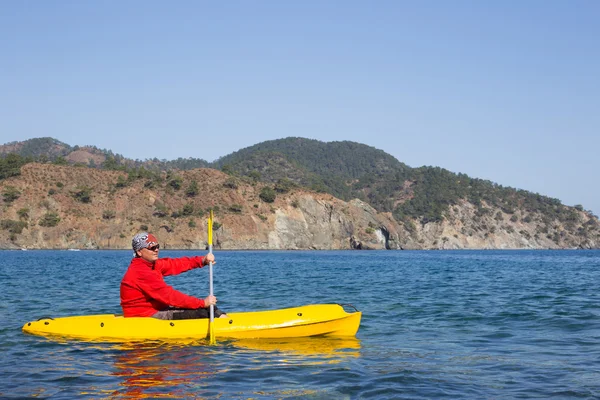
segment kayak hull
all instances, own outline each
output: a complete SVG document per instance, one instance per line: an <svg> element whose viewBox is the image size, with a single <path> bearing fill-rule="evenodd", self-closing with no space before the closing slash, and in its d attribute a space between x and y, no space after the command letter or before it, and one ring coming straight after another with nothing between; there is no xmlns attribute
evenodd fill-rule
<svg viewBox="0 0 600 400"><path fill-rule="evenodd" d="M251 339L270 338L288 338L318 336L354 336L358 330L362 314L358 311L349 313L339 304L317 304L276 310L250 312L228 313L226 318L218 318L214 320L214 331L217 338ZM152 340L169 340L204 339L209 336L210 323L209 319L171 320L163 320L147 317L125 318L121 315L113 314L77 316L55 318L46 318L26 323L23 327L23 331L30 334L49 337L68 338L90 341L117 342Z"/></svg>

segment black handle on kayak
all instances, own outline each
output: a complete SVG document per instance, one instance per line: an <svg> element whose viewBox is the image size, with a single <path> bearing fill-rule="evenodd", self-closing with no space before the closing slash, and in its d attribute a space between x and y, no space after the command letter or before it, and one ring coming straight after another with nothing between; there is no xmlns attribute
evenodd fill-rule
<svg viewBox="0 0 600 400"><path fill-rule="evenodd" d="M51 317L42 317L40 318L36 321L40 321L46 319L53 320L53 318Z"/></svg>

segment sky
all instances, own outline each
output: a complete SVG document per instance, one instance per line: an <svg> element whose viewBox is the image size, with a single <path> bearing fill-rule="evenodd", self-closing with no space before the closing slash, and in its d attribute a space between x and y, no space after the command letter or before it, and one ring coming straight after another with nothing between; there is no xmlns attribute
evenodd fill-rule
<svg viewBox="0 0 600 400"><path fill-rule="evenodd" d="M349 140L381 149L412 167L437 166L507 186L543 194L600 214L600 23L600 2L595 0L411 1L336 1L320 0L286 1L99 1L0 1L0 144L40 137L52 137L71 145L94 145L134 159L194 157L210 161L263 141L299 136L326 142Z"/></svg>

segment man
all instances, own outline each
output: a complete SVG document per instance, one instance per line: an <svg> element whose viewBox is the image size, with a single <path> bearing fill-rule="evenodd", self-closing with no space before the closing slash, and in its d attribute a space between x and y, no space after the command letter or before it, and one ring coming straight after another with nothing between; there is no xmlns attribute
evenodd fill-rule
<svg viewBox="0 0 600 400"><path fill-rule="evenodd" d="M200 268L214 261L214 255L210 253L204 256L159 259L158 255L160 246L155 236L146 232L133 236L132 245L134 256L122 280L120 288L121 305L125 317L153 317L161 319L181 319L208 318L210 305L214 306L214 316L226 318L228 316L216 308L217 298L211 294L203 299L187 295L166 284L163 276L176 275L195 268Z"/></svg>

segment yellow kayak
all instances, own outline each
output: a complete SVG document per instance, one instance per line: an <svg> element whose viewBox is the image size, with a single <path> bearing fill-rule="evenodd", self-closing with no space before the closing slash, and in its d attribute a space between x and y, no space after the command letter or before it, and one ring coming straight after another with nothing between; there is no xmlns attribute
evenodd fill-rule
<svg viewBox="0 0 600 400"><path fill-rule="evenodd" d="M228 313L228 318L218 318L214 320L214 330L216 338L254 339L263 338L288 338L318 336L354 336L358 330L362 314L360 311L348 312L339 304L318 304L277 310L232 313ZM26 323L23 327L23 331L30 334L59 338L70 338L88 341L122 342L150 340L168 340L200 339L209 338L209 319L171 320L161 320L149 317L140 317L126 318L117 314L104 314L102 315L76 316L56 318L46 318Z"/></svg>

